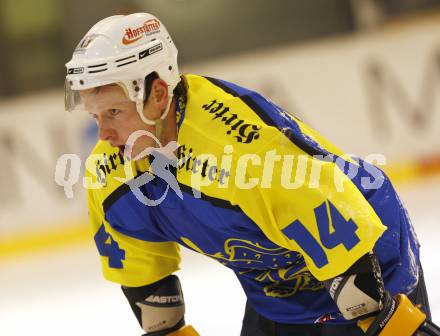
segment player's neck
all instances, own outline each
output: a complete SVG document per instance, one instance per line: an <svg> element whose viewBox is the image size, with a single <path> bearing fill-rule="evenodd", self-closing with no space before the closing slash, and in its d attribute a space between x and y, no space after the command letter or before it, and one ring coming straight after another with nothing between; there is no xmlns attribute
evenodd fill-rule
<svg viewBox="0 0 440 336"><path fill-rule="evenodd" d="M165 146L171 141L177 141L177 131L176 114L176 110L175 97L173 97L171 104L170 109L166 117L163 122L162 126L163 128L159 139L162 145Z"/></svg>

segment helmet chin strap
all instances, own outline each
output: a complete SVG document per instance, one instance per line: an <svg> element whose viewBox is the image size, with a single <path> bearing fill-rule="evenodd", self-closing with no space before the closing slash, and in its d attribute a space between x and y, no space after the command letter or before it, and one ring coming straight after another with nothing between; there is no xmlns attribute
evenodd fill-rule
<svg viewBox="0 0 440 336"><path fill-rule="evenodd" d="M173 100L173 96L172 94L168 96L168 99L166 107L159 118L155 120L151 120L146 117L143 112L144 108L144 104L143 100L137 100L136 103L136 108L139 115L142 121L146 124L152 126L156 126L155 135L159 140L163 130L163 121L167 116L169 112L171 106L172 98Z"/></svg>

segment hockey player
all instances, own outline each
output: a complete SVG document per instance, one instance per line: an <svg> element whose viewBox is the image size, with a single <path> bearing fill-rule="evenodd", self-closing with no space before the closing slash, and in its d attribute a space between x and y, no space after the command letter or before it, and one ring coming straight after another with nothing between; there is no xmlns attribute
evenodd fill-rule
<svg viewBox="0 0 440 336"><path fill-rule="evenodd" d="M151 14L138 13L126 16L113 16L96 23L80 42L67 66L66 93L66 110L85 109L95 118L99 129L99 139L87 164L89 215L105 278L119 284L146 335L192 335L197 333L184 322L184 301L178 278L173 274L179 267L179 244L215 259L234 271L248 298L241 336L332 335L411 335L423 329L438 335L438 330L429 322L430 312L419 257L419 245L407 214L387 177L377 168L357 158L349 157L304 123L251 90L217 79L188 74L180 76L177 61L177 50L163 24Z"/></svg>

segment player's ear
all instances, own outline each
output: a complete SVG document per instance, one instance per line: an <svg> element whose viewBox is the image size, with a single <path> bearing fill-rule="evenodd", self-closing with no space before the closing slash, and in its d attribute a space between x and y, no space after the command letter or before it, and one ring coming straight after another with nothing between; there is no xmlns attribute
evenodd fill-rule
<svg viewBox="0 0 440 336"><path fill-rule="evenodd" d="M167 101L168 97L168 86L166 82L160 78L157 78L153 80L149 98L149 102L153 104L158 106L161 110L165 108L166 106Z"/></svg>

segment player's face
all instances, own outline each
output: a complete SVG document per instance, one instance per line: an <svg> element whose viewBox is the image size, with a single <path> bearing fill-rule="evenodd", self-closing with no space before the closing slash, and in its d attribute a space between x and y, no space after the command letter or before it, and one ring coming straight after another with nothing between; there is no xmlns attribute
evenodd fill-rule
<svg viewBox="0 0 440 336"><path fill-rule="evenodd" d="M99 131L99 139L110 142L110 146L117 147L125 146L130 135L135 131L142 130L152 131L152 127L144 123L141 119L136 109L136 104L127 97L122 88L117 85L107 85L97 89L85 90L81 92L81 96L84 102L85 107L88 112L96 121ZM145 149L154 146L154 142L150 137L142 136L136 140L135 144L131 149L131 157L135 157Z"/></svg>

